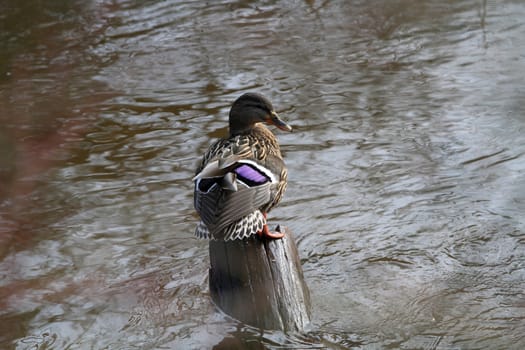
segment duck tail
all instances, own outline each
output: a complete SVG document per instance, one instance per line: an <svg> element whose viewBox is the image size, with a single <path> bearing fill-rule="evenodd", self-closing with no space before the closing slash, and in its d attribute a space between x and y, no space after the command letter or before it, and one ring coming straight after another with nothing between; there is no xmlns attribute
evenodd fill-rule
<svg viewBox="0 0 525 350"><path fill-rule="evenodd" d="M210 235L210 233L207 227L204 223L203 221L199 221L199 222L195 230L195 236L200 239L207 239L211 238Z"/></svg>
<svg viewBox="0 0 525 350"><path fill-rule="evenodd" d="M221 232L210 233L208 228L203 221L200 221L195 230L195 236L200 239L221 239L225 241L236 240L241 240L255 234L263 229L263 227L266 223L266 219L262 213L258 209L228 226Z"/></svg>
<svg viewBox="0 0 525 350"><path fill-rule="evenodd" d="M247 238L253 235L262 230L264 225L266 224L266 219L261 212L261 211L257 210L243 217L239 220L227 227L224 232L224 241L235 240Z"/></svg>

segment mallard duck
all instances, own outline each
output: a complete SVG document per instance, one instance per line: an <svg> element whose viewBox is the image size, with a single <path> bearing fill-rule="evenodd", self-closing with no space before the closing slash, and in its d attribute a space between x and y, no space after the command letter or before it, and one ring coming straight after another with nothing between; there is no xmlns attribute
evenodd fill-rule
<svg viewBox="0 0 525 350"><path fill-rule="evenodd" d="M257 93L245 93L233 103L229 115L229 138L220 139L211 145L204 155L197 169L193 180L195 184L194 195L194 206L201 219L194 234L200 238L231 240L247 238L256 233L260 236L273 239L283 238L284 234L279 232L269 232L266 219L268 212L279 203L286 188L287 180L287 172L276 137L264 124L270 124L290 133L293 129L278 116L269 100Z"/></svg>

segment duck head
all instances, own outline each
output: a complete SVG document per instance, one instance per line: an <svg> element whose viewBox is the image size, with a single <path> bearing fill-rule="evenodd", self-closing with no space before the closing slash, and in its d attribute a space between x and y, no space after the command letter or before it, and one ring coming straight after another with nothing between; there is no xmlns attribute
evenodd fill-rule
<svg viewBox="0 0 525 350"><path fill-rule="evenodd" d="M229 115L229 119L230 135L232 136L248 132L253 128L256 123L264 123L274 125L280 129L288 132L292 132L292 127L283 121L275 111L270 101L260 94L254 93L246 93L239 97L232 105Z"/></svg>

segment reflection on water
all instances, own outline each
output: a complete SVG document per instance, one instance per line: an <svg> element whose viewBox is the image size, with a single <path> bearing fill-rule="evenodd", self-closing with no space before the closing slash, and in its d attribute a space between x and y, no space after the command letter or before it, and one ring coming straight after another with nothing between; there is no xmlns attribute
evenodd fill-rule
<svg viewBox="0 0 525 350"><path fill-rule="evenodd" d="M525 6L519 1L397 1L216 3L100 1L7 1L0 4L0 123L0 347L21 349L104 348L140 349L255 348L401 348L405 349L522 348L525 344L524 291L525 195L523 82L525 77L523 59ZM268 96L296 130L293 134L278 134L289 170L289 186L281 206L273 211L271 221L289 226L295 234L314 305L314 322L306 334L259 333L217 312L209 302L207 283L207 244L192 238L196 218L192 205L192 174L198 158L211 141L225 132L229 104L244 91L258 91Z"/></svg>

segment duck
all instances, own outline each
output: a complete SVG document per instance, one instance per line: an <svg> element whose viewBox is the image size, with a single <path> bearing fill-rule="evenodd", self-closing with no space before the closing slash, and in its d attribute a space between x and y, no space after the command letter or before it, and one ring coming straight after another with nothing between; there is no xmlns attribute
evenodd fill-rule
<svg viewBox="0 0 525 350"><path fill-rule="evenodd" d="M229 114L229 135L212 143L204 154L196 169L194 179L194 207L201 218L194 232L197 238L229 241L244 239L256 234L262 239L281 239L285 233L269 231L267 220L267 215L281 200L287 186L287 171L276 136L265 125L272 125L286 132L291 132L293 128L280 117L269 100L261 94L250 92L242 95L233 102Z"/></svg>

